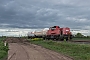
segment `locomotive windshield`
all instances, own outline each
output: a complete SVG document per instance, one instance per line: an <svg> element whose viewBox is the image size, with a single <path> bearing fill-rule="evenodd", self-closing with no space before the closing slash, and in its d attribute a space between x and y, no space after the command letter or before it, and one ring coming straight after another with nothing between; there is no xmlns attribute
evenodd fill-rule
<svg viewBox="0 0 90 60"><path fill-rule="evenodd" d="M55 30L57 28L51 28L51 30Z"/></svg>
<svg viewBox="0 0 90 60"><path fill-rule="evenodd" d="M55 30L56 28L56 26L52 27L51 26L51 30Z"/></svg>
<svg viewBox="0 0 90 60"><path fill-rule="evenodd" d="M57 28L61 28L58 26L54 26L49 28L51 29L49 30L55 30Z"/></svg>
<svg viewBox="0 0 90 60"><path fill-rule="evenodd" d="M57 28L51 27L50 26L50 30L55 30Z"/></svg>

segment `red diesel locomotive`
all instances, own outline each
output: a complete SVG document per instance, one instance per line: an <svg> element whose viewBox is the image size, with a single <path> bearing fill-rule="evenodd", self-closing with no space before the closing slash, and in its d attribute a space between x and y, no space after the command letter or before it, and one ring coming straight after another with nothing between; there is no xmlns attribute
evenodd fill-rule
<svg viewBox="0 0 90 60"><path fill-rule="evenodd" d="M70 31L70 28L66 27L65 28L61 28L58 26L52 26L54 27L50 27L46 34L45 39L49 39L47 40L51 39L56 40L64 40L64 39L68 40L72 39L72 35Z"/></svg>

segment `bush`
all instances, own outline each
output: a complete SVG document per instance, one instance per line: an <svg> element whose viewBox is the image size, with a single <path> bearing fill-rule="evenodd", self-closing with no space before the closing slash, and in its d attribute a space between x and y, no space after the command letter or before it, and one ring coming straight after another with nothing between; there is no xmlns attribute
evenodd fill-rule
<svg viewBox="0 0 90 60"><path fill-rule="evenodd" d="M4 46L4 44L3 40L0 39L0 60L5 57L6 57L6 56L8 53L8 43L7 46Z"/></svg>
<svg viewBox="0 0 90 60"><path fill-rule="evenodd" d="M7 54L7 52L2 50L1 52L0 50L0 59L4 58Z"/></svg>

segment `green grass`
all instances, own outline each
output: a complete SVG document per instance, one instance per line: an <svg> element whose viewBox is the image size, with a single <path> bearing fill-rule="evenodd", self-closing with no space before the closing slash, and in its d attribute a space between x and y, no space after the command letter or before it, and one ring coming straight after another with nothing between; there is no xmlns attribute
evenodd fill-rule
<svg viewBox="0 0 90 60"><path fill-rule="evenodd" d="M65 55L73 57L74 60L90 60L90 45L83 45L75 44L67 42L56 42L50 41L36 40L30 40L30 42L35 44L40 45L51 50L53 50L57 52L61 53Z"/></svg>
<svg viewBox="0 0 90 60"><path fill-rule="evenodd" d="M0 38L0 60L1 60L5 57L7 56L8 50L8 45L6 46L4 46L3 38Z"/></svg>

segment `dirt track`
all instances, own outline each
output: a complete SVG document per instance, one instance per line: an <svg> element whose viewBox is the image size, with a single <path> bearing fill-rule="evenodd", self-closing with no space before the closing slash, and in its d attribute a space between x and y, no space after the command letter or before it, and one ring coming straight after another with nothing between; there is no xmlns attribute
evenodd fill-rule
<svg viewBox="0 0 90 60"><path fill-rule="evenodd" d="M9 43L9 49L10 49L8 53L8 60L72 60L72 59L63 55L50 50L43 48L43 47L32 44L27 43L23 44L25 43L17 43L19 42L15 43L10 43L9 40L11 38L7 39ZM15 38L11 40L16 40L20 42L19 40L23 40L21 39ZM24 39L23 41L25 41Z"/></svg>

